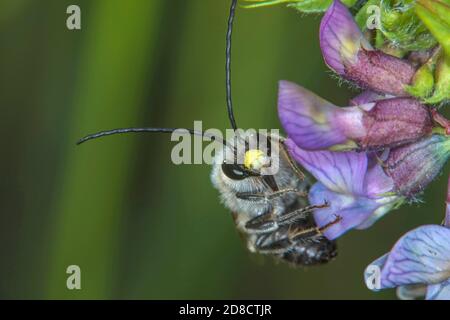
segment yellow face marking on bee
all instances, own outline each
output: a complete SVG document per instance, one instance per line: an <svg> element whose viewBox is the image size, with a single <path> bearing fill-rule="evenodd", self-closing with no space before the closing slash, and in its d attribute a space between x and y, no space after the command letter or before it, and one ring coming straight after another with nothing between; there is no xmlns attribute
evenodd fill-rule
<svg viewBox="0 0 450 320"><path fill-rule="evenodd" d="M258 165L265 156L264 152L258 149L254 149L246 151L244 158L244 167L247 169L252 169L256 167L258 167Z"/></svg>

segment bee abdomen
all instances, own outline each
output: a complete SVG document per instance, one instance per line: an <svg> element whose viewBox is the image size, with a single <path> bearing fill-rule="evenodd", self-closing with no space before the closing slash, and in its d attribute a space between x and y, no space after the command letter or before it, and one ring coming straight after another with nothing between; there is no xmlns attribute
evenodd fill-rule
<svg viewBox="0 0 450 320"><path fill-rule="evenodd" d="M280 258L296 266L303 266L323 264L328 262L337 256L337 246L335 241L331 241L324 237L319 237L315 239L309 239L306 241L290 248L280 255Z"/></svg>

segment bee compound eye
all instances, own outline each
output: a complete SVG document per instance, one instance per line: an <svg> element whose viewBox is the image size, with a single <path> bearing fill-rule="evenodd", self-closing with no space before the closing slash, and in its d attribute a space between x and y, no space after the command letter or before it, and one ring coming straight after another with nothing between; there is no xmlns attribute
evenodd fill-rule
<svg viewBox="0 0 450 320"><path fill-rule="evenodd" d="M249 176L248 175L239 165L223 163L222 166L222 170L225 175L230 179L233 180L242 180Z"/></svg>

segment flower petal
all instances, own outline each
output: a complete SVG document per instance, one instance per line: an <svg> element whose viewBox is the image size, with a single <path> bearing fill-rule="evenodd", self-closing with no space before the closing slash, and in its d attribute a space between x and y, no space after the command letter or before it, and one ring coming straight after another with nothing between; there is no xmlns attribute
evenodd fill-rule
<svg viewBox="0 0 450 320"><path fill-rule="evenodd" d="M367 169L367 157L365 153L351 152L312 151L307 151L299 148L293 140L287 139L285 143L292 157L298 162L319 181L330 190L336 192L351 195L363 195L364 188L363 186L365 173Z"/></svg>
<svg viewBox="0 0 450 320"><path fill-rule="evenodd" d="M387 97L378 93L374 91L368 90L366 90L361 93L350 100L350 105L352 106L356 106L373 102L380 100L386 99Z"/></svg>
<svg viewBox="0 0 450 320"><path fill-rule="evenodd" d="M337 107L321 98L309 91L291 82L285 81L279 81L278 110L280 121L289 137L295 141L297 145L305 149L323 149L338 144L346 143L347 139L341 129L333 124L330 120Z"/></svg>
<svg viewBox="0 0 450 320"><path fill-rule="evenodd" d="M368 216L362 223L355 227L355 229L360 230L366 229L370 227L381 218L392 210L392 208L402 199L397 196L388 196L377 200L372 199L373 203L377 203L378 207L375 208L371 215Z"/></svg>
<svg viewBox="0 0 450 320"><path fill-rule="evenodd" d="M320 44L325 62L332 69L339 74L345 75L345 63L355 63L361 47L361 41L368 49L370 47L353 18L351 14L345 6L339 0L335 0L328 9L321 21L320 30Z"/></svg>
<svg viewBox="0 0 450 320"><path fill-rule="evenodd" d="M389 256L389 253L387 253L385 254L374 261L370 264L373 265L378 266L380 269L381 272L381 269L385 264Z"/></svg>
<svg viewBox="0 0 450 320"><path fill-rule="evenodd" d="M429 286L421 284L414 284L416 285L412 285L400 286L398 287L396 293L398 298L402 300L412 300L425 297Z"/></svg>
<svg viewBox="0 0 450 320"><path fill-rule="evenodd" d="M312 205L321 205L325 203L329 203L329 207L322 208L314 210L314 217L318 227L323 227L331 223L336 222L326 229L322 232L327 238L331 240L335 239L364 222L379 206L375 201L364 197L360 197L347 194L338 193L331 191L319 182L314 185L310 190L309 195L309 200ZM336 221L340 217L340 221Z"/></svg>
<svg viewBox="0 0 450 320"><path fill-rule="evenodd" d="M450 229L441 226L433 225L426 225L413 230L404 235L395 245L389 254L388 258L382 269L381 276L381 288L387 288L403 285L418 284L435 284L447 280L450 276Z"/></svg>
<svg viewBox="0 0 450 320"><path fill-rule="evenodd" d="M450 300L450 279L448 280L438 284L433 285L429 285L427 290L426 297L427 300Z"/></svg>
<svg viewBox="0 0 450 320"><path fill-rule="evenodd" d="M371 263L364 271L364 278L366 286L371 290L376 291L380 290L381 288L381 270L386 261L388 257L388 254L385 254Z"/></svg>
<svg viewBox="0 0 450 320"><path fill-rule="evenodd" d="M389 192L392 192L394 188L394 182L384 171L382 167L378 162L379 160L373 155L369 157L369 167L366 174L365 183L365 194L372 198L376 198L380 197Z"/></svg>

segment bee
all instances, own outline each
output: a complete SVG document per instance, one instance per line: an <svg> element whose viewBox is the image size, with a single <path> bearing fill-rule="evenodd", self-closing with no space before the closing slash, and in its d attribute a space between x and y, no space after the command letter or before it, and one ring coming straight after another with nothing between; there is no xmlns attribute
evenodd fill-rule
<svg viewBox="0 0 450 320"><path fill-rule="evenodd" d="M111 135L131 133L172 133L177 132L205 137L221 142L222 147L216 152L211 174L212 185L219 191L222 202L232 213L236 227L246 241L247 247L251 252L272 256L279 260L287 262L295 266L306 266L326 263L337 255L336 241L330 241L323 235L323 231L340 220L339 216L329 224L320 228L316 225L312 214L314 210L329 206L325 201L322 205L309 205L307 196L311 183L310 179L302 172L290 155L285 143L285 138L273 133L267 134L238 130L234 116L231 89L231 43L237 0L232 0L228 21L226 39L226 100L228 116L231 126L236 133L233 138L224 141L219 137L190 129L170 128L128 128L103 131L86 136L78 141L77 145L93 139Z"/></svg>

